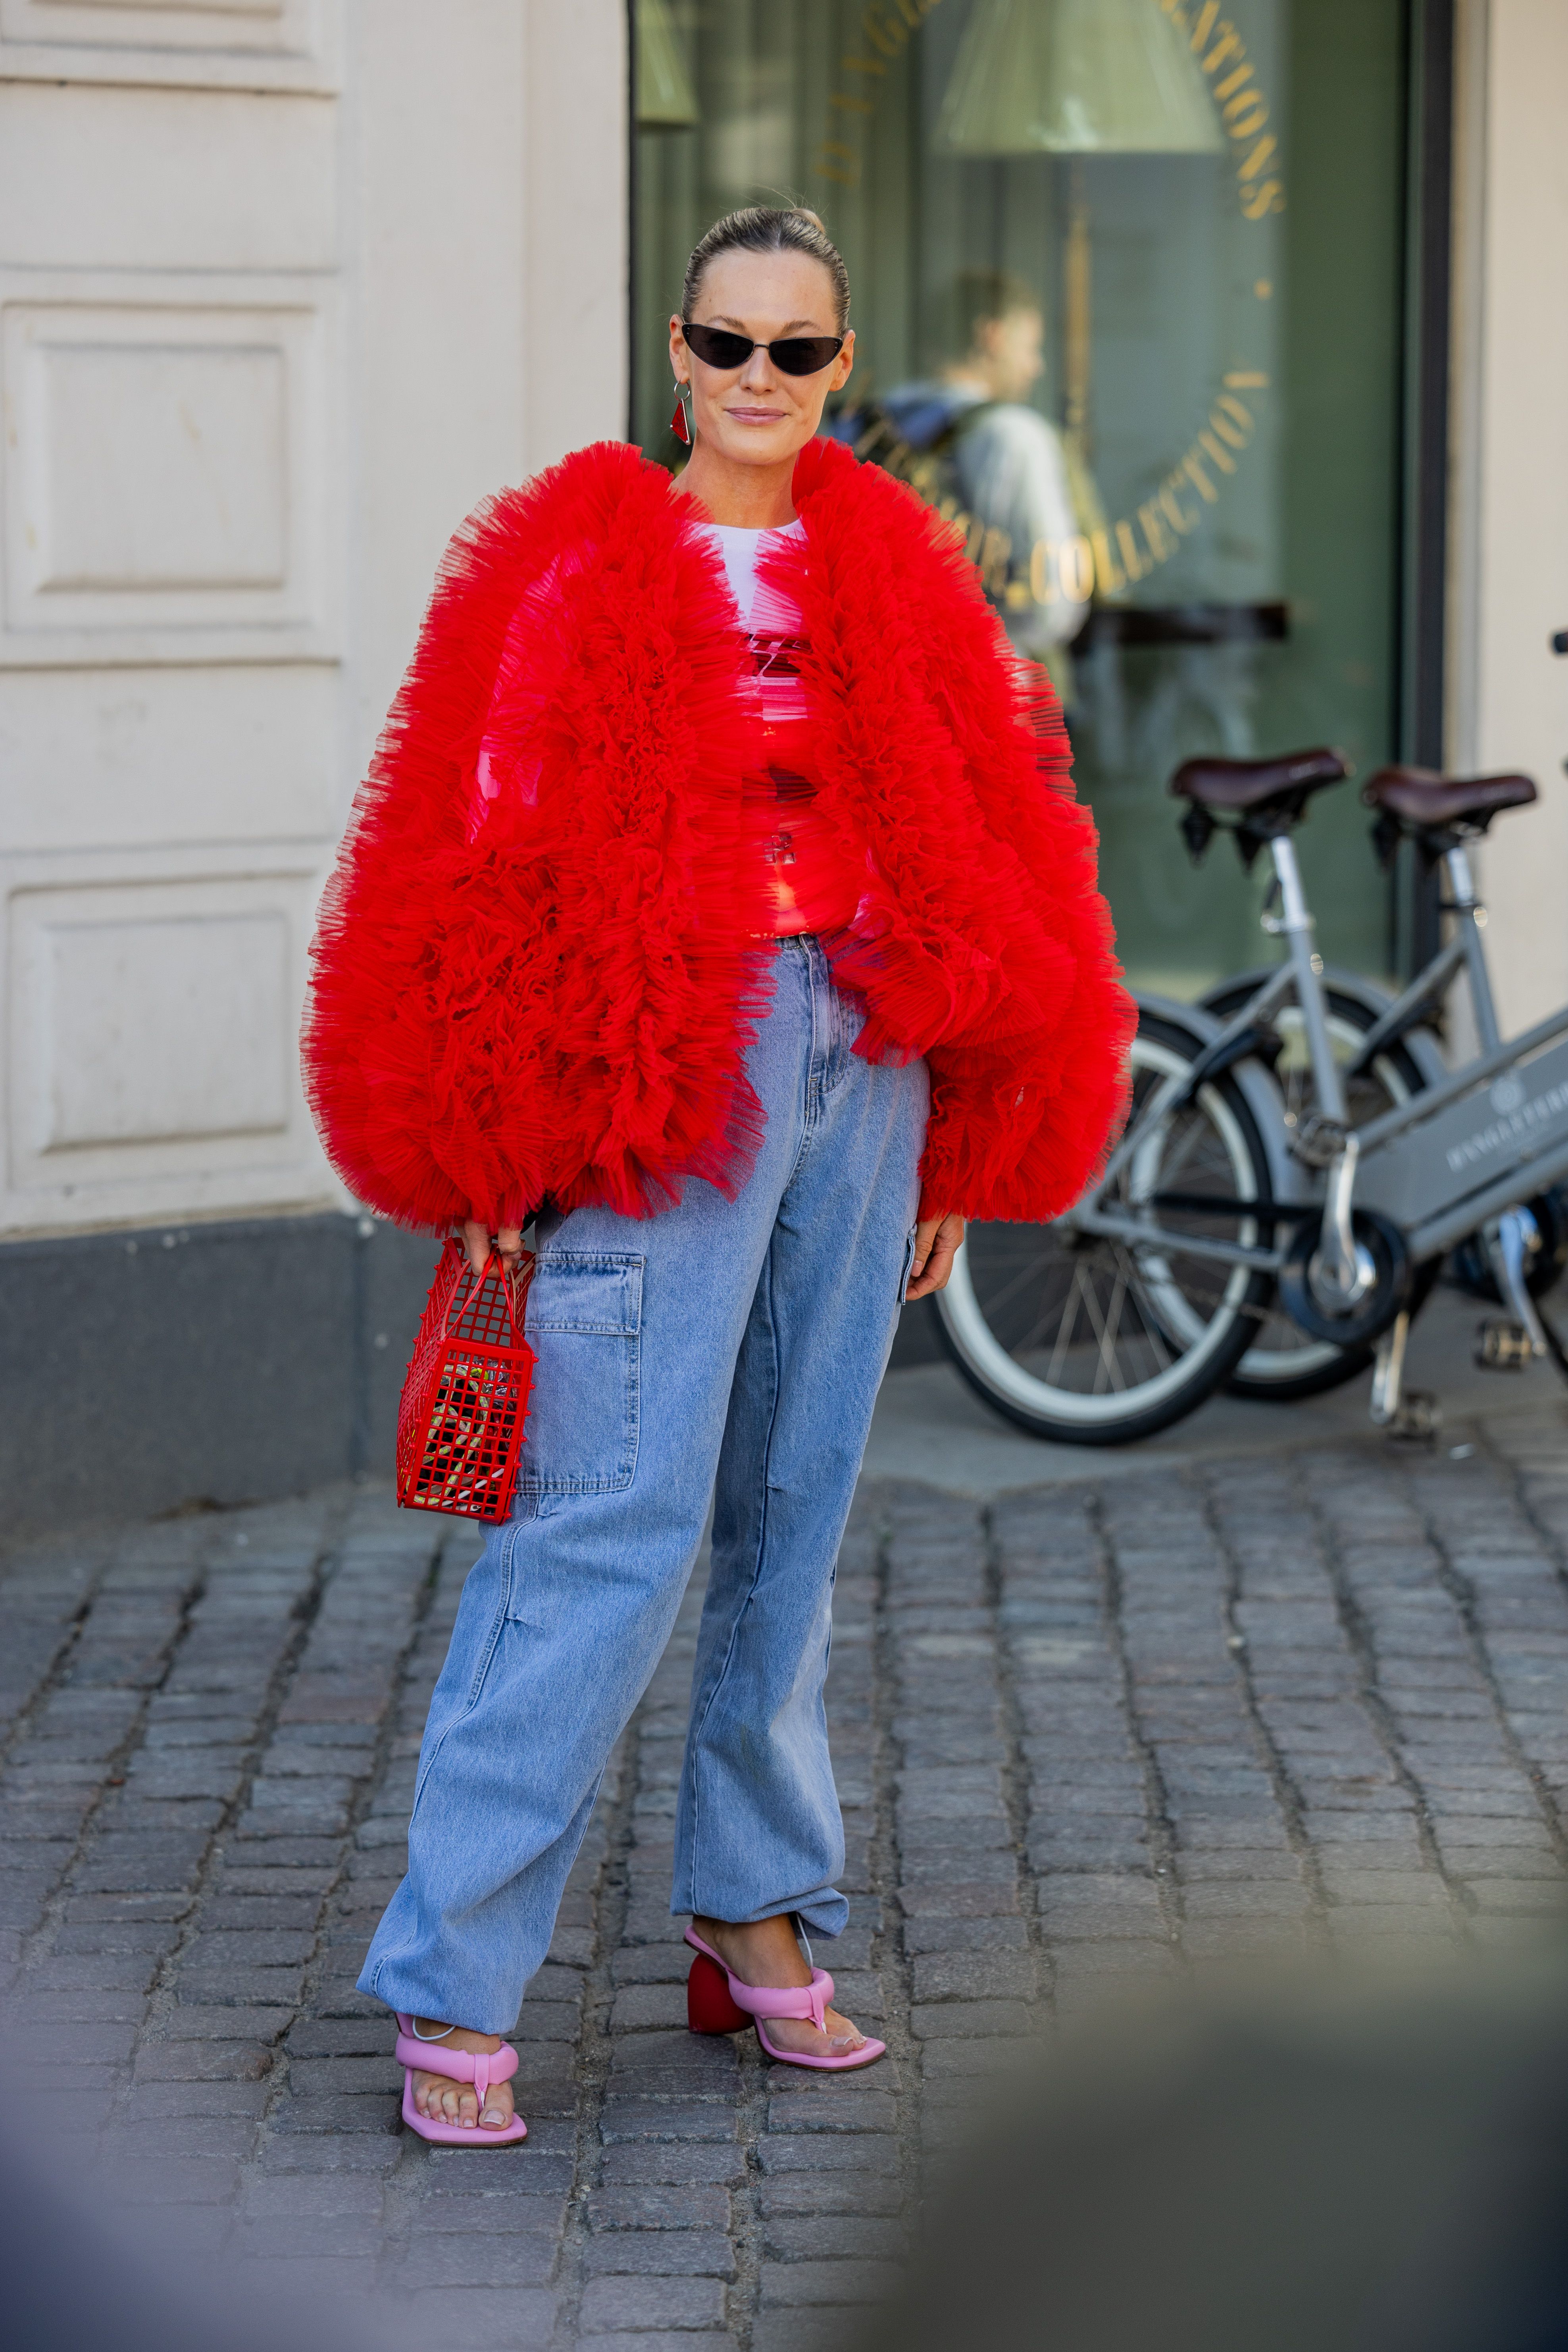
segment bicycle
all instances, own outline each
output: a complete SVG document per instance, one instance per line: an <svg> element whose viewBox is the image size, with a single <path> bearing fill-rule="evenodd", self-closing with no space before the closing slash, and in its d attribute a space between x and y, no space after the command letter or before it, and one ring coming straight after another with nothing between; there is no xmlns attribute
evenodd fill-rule
<svg viewBox="0 0 1568 2352"><path fill-rule="evenodd" d="M1353 1376L1376 1357L1373 1420L1400 1423L1405 1337L1448 1252L1461 1244L1514 1314L1513 1336L1498 1339L1498 1361L1551 1355L1568 1379L1568 1358L1533 1296L1556 1276L1568 1238L1554 1186L1568 1174L1568 1006L1505 1045L1499 1034L1468 851L1500 813L1536 800L1533 781L1519 774L1455 782L1409 766L1380 769L1363 790L1385 864L1405 839L1447 877L1453 937L1396 997L1356 975L1324 970L1292 840L1313 796L1351 775L1342 754L1318 749L1271 761L1193 760L1176 771L1170 790L1186 803L1181 829L1194 857L1227 830L1247 868L1267 849L1274 871L1261 921L1287 950L1279 966L1224 983L1198 1006L1141 994L1128 1119L1097 1183L1053 1225L973 1227L937 1305L942 1338L963 1376L994 1408L1035 1434L1081 1444L1126 1443L1170 1425L1226 1382L1252 1395L1299 1396ZM1427 1022L1463 971L1468 983L1479 1051L1450 1072Z"/></svg>

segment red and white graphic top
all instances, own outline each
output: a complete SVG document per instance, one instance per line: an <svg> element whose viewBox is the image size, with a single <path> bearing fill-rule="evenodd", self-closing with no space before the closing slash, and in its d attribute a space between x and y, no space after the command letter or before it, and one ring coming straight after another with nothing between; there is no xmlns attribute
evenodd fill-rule
<svg viewBox="0 0 1568 2352"><path fill-rule="evenodd" d="M823 887L830 864L815 801L810 716L797 659L804 646L802 616L794 599L774 582L758 576L761 559L784 543L805 539L804 526L797 520L787 526L760 530L735 526L700 526L721 561L752 663L749 687L760 726L762 751L759 770L747 779L748 789L771 803L776 820L763 852L770 869L775 937L835 927L824 915Z"/></svg>

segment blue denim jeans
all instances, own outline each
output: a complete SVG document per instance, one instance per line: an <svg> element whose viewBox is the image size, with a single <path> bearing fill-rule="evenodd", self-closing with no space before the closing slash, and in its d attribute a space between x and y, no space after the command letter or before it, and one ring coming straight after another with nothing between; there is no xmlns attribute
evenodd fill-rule
<svg viewBox="0 0 1568 2352"><path fill-rule="evenodd" d="M742 1922L795 1911L814 1933L839 1934L848 1909L836 1885L845 1851L823 1710L835 1562L910 1266L929 1090L925 1066L871 1067L852 1054L860 1015L833 986L821 950L810 938L777 942L773 999L748 1058L767 1128L754 1171L735 1202L694 1181L679 1206L645 1222L591 1208L540 1218L527 1333L538 1358L517 1506L468 1576L425 1732L410 1829L408 1870L376 1931L359 1984L393 2008L504 2034L549 1945L565 1879L585 1831L605 1762L665 1647L714 1501L712 1550L677 1814L672 1909Z"/></svg>

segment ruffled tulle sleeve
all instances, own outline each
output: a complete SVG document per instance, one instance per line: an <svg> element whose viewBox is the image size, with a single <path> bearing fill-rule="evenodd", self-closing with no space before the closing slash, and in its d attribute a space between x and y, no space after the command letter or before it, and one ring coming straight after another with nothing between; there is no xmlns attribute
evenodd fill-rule
<svg viewBox="0 0 1568 2352"><path fill-rule="evenodd" d="M1059 951L1050 991L1041 991L1043 1017L994 1040L944 1040L929 1053L933 1103L921 1171L921 1216L958 1212L978 1219L1042 1221L1069 1206L1091 1181L1124 1116L1135 1006L1122 982L1110 910L1097 886L1097 837L1091 818L1071 792L1069 745L1058 702L1043 670L1019 664L1020 720L1033 737L1035 778L1008 793L994 789L994 764L976 767L989 829L1015 853L1028 877L1029 898L1041 931Z"/></svg>
<svg viewBox="0 0 1568 2352"><path fill-rule="evenodd" d="M436 1231L468 1214L515 1224L547 1197L566 1208L592 1199L637 1214L665 1205L694 1174L733 1191L749 1169L761 1129L743 1068L761 887L744 853L734 648L709 563L691 547L666 476L628 447L603 444L477 510L447 547L414 657L382 737L321 910L301 1053L308 1096L332 1163L355 1196L405 1226Z"/></svg>
<svg viewBox="0 0 1568 2352"><path fill-rule="evenodd" d="M837 973L866 997L869 1013L858 1049L875 1060L925 1055L933 1101L922 1168L923 1212L1032 1222L1056 1216L1077 1198L1101 1161L1124 1102L1134 1008L1121 983L1109 909L1097 887L1095 828L1072 793L1069 747L1058 700L1043 671L1017 660L953 531L891 477L820 442L798 461L795 493L806 522L810 557L801 584L813 687L823 727L824 805L862 875L857 917L845 936L828 943Z"/></svg>

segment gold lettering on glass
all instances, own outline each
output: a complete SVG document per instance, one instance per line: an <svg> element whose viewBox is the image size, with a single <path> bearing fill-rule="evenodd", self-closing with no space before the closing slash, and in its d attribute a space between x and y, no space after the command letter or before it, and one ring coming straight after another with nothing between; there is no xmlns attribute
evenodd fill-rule
<svg viewBox="0 0 1568 2352"><path fill-rule="evenodd" d="M1167 561L1175 551L1177 542L1167 529L1156 501L1149 500L1139 506L1137 519L1142 530L1153 563L1158 566Z"/></svg>
<svg viewBox="0 0 1568 2352"><path fill-rule="evenodd" d="M1087 603L1095 590L1095 571L1093 551L1087 537L1079 534L1065 541L1059 552L1059 573L1062 593L1069 602Z"/></svg>
<svg viewBox="0 0 1568 2352"><path fill-rule="evenodd" d="M1107 593L1115 593L1127 585L1126 579L1110 551L1109 530L1096 528L1089 535L1093 554L1094 575L1100 589Z"/></svg>
<svg viewBox="0 0 1568 2352"><path fill-rule="evenodd" d="M1223 110L1230 137L1239 141L1249 140L1261 131L1269 115L1267 103L1257 90L1242 90Z"/></svg>
<svg viewBox="0 0 1568 2352"><path fill-rule="evenodd" d="M1184 460L1180 471L1196 488L1205 502L1212 505L1218 503L1218 492L1205 472L1195 451L1189 451Z"/></svg>
<svg viewBox="0 0 1568 2352"><path fill-rule="evenodd" d="M873 47L880 55L890 59L898 57L907 44L908 35L906 28L895 20L884 24L875 6L868 6L862 15L861 28Z"/></svg>
<svg viewBox="0 0 1568 2352"><path fill-rule="evenodd" d="M1163 485L1158 494L1158 502L1163 514L1171 523L1173 530L1180 535L1185 535L1196 527L1198 517L1189 514L1180 506L1177 495L1180 480L1180 475L1173 475Z"/></svg>
<svg viewBox="0 0 1568 2352"><path fill-rule="evenodd" d="M1128 578L1134 582L1145 577L1154 566L1141 554L1131 525L1127 520L1119 520L1114 526L1115 534Z"/></svg>

